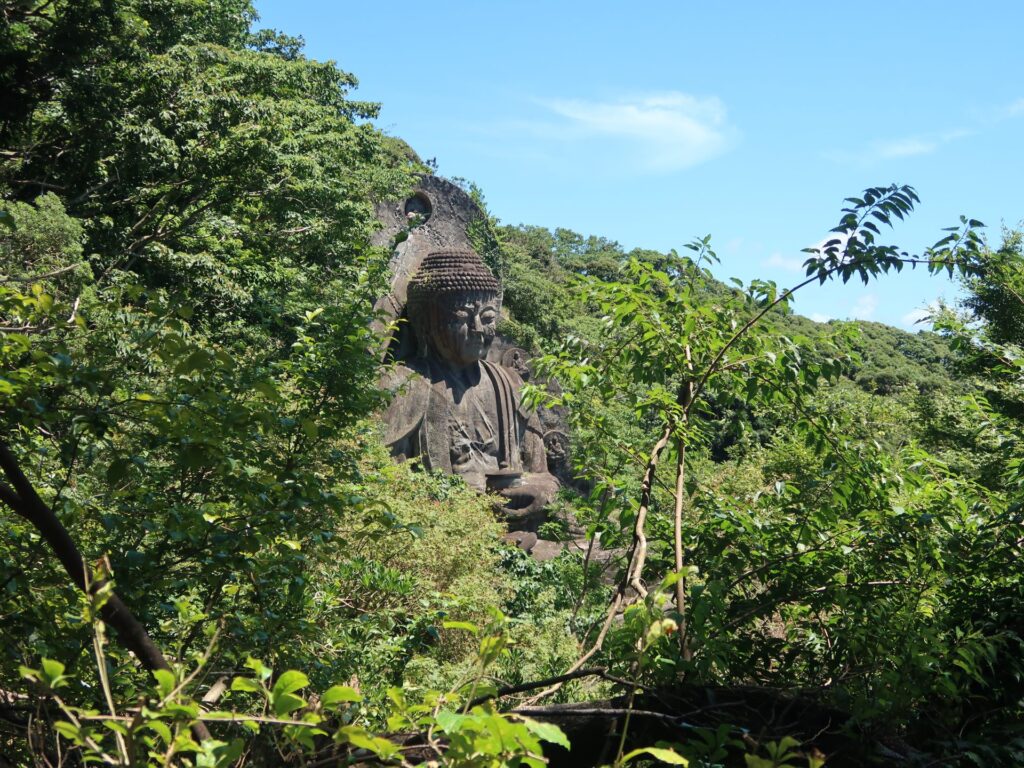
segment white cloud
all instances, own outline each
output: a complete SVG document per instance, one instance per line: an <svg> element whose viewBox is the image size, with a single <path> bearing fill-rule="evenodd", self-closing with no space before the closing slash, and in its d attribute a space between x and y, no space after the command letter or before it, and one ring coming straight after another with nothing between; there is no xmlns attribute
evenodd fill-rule
<svg viewBox="0 0 1024 768"><path fill-rule="evenodd" d="M871 165L882 161L924 156L935 153L949 143L982 132L993 125L1006 120L1024 115L1024 98L1018 98L1000 105L990 106L974 113L969 126L940 132L930 132L872 141L859 149L838 150L824 153L826 158L839 163L850 164Z"/></svg>
<svg viewBox="0 0 1024 768"><path fill-rule="evenodd" d="M939 142L933 139L923 139L919 137L909 137L905 138L875 143L869 150L869 154L880 159L907 157L929 154L935 151L940 146Z"/></svg>
<svg viewBox="0 0 1024 768"><path fill-rule="evenodd" d="M1024 98L1018 97L998 104L974 108L970 113L977 125L983 129L1024 115Z"/></svg>
<svg viewBox="0 0 1024 768"><path fill-rule="evenodd" d="M850 313L853 318L863 320L868 320L873 316L879 304L879 300L877 294L862 294L855 303Z"/></svg>
<svg viewBox="0 0 1024 768"><path fill-rule="evenodd" d="M1005 106L1001 112L1001 117L1013 117L1019 115L1024 114L1024 98L1020 98Z"/></svg>
<svg viewBox="0 0 1024 768"><path fill-rule="evenodd" d="M840 151L829 153L830 158L837 161L847 163L872 164L881 161L927 155L935 152L946 144L973 134L965 129L957 129L940 133L909 136L872 142L859 151Z"/></svg>
<svg viewBox="0 0 1024 768"><path fill-rule="evenodd" d="M775 268L790 272L804 272L803 264L808 257L787 257L778 252L774 252L763 262L763 266Z"/></svg>
<svg viewBox="0 0 1024 768"><path fill-rule="evenodd" d="M849 239L850 235L846 233L830 233L817 242L807 247L818 252L818 254L809 254L808 257L820 258L824 257L824 251L826 244L837 240L835 247L841 252Z"/></svg>
<svg viewBox="0 0 1024 768"><path fill-rule="evenodd" d="M843 232L837 233L829 232L820 241L808 247L816 250L821 251L825 248L826 244L837 240L836 247L842 249L845 245L850 236L848 233Z"/></svg>
<svg viewBox="0 0 1024 768"><path fill-rule="evenodd" d="M740 237L733 237L725 242L722 248L722 251L730 254L738 254L744 245L744 239Z"/></svg>
<svg viewBox="0 0 1024 768"><path fill-rule="evenodd" d="M818 323L825 323L829 322L832 318L827 315L820 313L811 313L810 318L811 320Z"/></svg>
<svg viewBox="0 0 1024 768"><path fill-rule="evenodd" d="M682 170L714 158L727 149L736 131L728 125L724 104L716 97L701 98L675 91L635 98L612 101L591 101L579 99L551 100L542 103L565 121L561 133L567 138L608 137L626 141L646 170L667 172Z"/></svg>
<svg viewBox="0 0 1024 768"><path fill-rule="evenodd" d="M902 316L901 321L904 326L910 328L926 324L929 318L938 313L941 307L939 301L934 301L923 307L915 308Z"/></svg>

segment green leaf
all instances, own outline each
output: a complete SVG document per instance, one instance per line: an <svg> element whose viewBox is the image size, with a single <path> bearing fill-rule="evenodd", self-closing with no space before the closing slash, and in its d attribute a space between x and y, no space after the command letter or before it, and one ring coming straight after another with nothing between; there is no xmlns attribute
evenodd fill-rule
<svg viewBox="0 0 1024 768"><path fill-rule="evenodd" d="M64 675L65 665L58 661L46 658L41 659L41 680L52 689L64 684Z"/></svg>
<svg viewBox="0 0 1024 768"><path fill-rule="evenodd" d="M128 729L123 722L112 720L107 720L102 723L104 727L113 732L122 735L128 735Z"/></svg>
<svg viewBox="0 0 1024 768"><path fill-rule="evenodd" d="M306 705L305 700L290 693L283 693L285 694L272 695L272 706L274 711L277 716L282 716L294 711Z"/></svg>
<svg viewBox="0 0 1024 768"><path fill-rule="evenodd" d="M321 704L325 707L331 707L340 703L353 702L358 702L362 700L362 696L352 688L348 686L335 685L325 691L320 698Z"/></svg>
<svg viewBox="0 0 1024 768"><path fill-rule="evenodd" d="M677 583L685 574L681 572L672 571L662 579L660 586L660 590L666 591Z"/></svg>
<svg viewBox="0 0 1024 768"><path fill-rule="evenodd" d="M275 682L271 691L273 696L278 696L292 693L309 685L308 677L302 672L295 670L288 670L281 675Z"/></svg>
<svg viewBox="0 0 1024 768"><path fill-rule="evenodd" d="M536 737L542 740L559 745L567 749L571 748L570 742L562 730L557 726L553 724L536 721L528 718L523 718L522 722Z"/></svg>
<svg viewBox="0 0 1024 768"><path fill-rule="evenodd" d="M211 360L209 353L204 350L197 350L188 355L175 369L175 374L182 375L186 375L195 371L204 370L209 367Z"/></svg>
<svg viewBox="0 0 1024 768"><path fill-rule="evenodd" d="M266 680L272 675L272 669L267 667L259 660L252 657L248 657L245 663L245 667L254 671L261 680Z"/></svg>
<svg viewBox="0 0 1024 768"><path fill-rule="evenodd" d="M507 644L507 638L501 635L492 635L481 638L479 652L481 662L486 666L499 657L504 650Z"/></svg>
<svg viewBox="0 0 1024 768"><path fill-rule="evenodd" d="M680 755L671 749L654 747L647 747L634 750L623 756L622 763L627 763L638 756L645 755L649 755L662 762L675 765L689 766L689 762L686 758Z"/></svg>
<svg viewBox="0 0 1024 768"><path fill-rule="evenodd" d="M257 682L249 678L235 677L232 681L230 688L232 691L261 692L261 687Z"/></svg>
<svg viewBox="0 0 1024 768"><path fill-rule="evenodd" d="M79 727L69 722L63 721L58 721L53 724L54 729L61 735L70 740L75 741L79 739L81 731Z"/></svg>
<svg viewBox="0 0 1024 768"><path fill-rule="evenodd" d="M280 400L281 396L276 384L271 380L265 379L256 382L253 387L255 390L269 399L274 400Z"/></svg>
<svg viewBox="0 0 1024 768"><path fill-rule="evenodd" d="M145 726L157 733L163 740L169 746L173 738L172 733L168 725L158 720L149 720L145 722Z"/></svg>
<svg viewBox="0 0 1024 768"><path fill-rule="evenodd" d="M474 634L479 634L479 628L473 623L462 621L444 621L442 625L444 629L456 629L468 631Z"/></svg>
<svg viewBox="0 0 1024 768"><path fill-rule="evenodd" d="M469 716L460 714L446 710L441 710L435 715L434 720L443 731L450 735L457 733L465 722L469 719Z"/></svg>
<svg viewBox="0 0 1024 768"><path fill-rule="evenodd" d="M123 458L117 458L112 461L108 467L106 473L106 479L109 484L115 485L124 478L131 464L130 460Z"/></svg>
<svg viewBox="0 0 1024 768"><path fill-rule="evenodd" d="M174 689L176 685L176 680L175 676L171 671L163 669L158 669L153 671L153 675L157 683L157 688L162 698L166 698Z"/></svg>
<svg viewBox="0 0 1024 768"><path fill-rule="evenodd" d="M346 726L338 730L338 737L341 741L349 743L358 748L367 749L382 758L389 758L398 753L398 747L388 740L370 735L366 730L357 726Z"/></svg>

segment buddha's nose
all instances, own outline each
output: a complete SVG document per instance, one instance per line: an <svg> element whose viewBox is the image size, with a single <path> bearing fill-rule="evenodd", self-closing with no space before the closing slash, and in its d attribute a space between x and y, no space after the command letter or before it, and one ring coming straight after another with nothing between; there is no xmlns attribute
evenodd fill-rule
<svg viewBox="0 0 1024 768"><path fill-rule="evenodd" d="M483 324L479 315L474 315L472 326L474 332L482 333L484 329Z"/></svg>

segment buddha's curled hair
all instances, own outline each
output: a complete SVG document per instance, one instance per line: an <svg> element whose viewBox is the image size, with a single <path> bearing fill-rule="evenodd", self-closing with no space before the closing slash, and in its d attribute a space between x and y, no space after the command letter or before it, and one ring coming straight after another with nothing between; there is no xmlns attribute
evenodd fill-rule
<svg viewBox="0 0 1024 768"><path fill-rule="evenodd" d="M500 305L501 291L499 283L478 254L470 250L432 251L422 261L417 271L409 282L407 290L407 316L417 339L418 355L423 356L428 355L429 341L438 330L437 325L443 321L442 315L453 298L460 295L474 300L494 296Z"/></svg>
<svg viewBox="0 0 1024 768"><path fill-rule="evenodd" d="M439 251L428 254L422 261L416 273L408 284L408 300L410 304L432 299L440 295L452 293L500 293L500 287L496 279L478 255L472 251Z"/></svg>

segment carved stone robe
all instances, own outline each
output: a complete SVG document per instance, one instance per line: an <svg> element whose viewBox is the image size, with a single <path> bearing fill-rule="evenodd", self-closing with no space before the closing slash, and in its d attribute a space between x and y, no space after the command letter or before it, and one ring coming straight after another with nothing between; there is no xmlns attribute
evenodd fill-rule
<svg viewBox="0 0 1024 768"><path fill-rule="evenodd" d="M489 362L477 362L478 368L456 371L434 360L419 358L395 369L386 386L398 393L385 414L387 443L396 459L420 457L426 467L461 475L468 485L479 491L485 491L486 475L504 471L528 473L548 473L539 417L520 405L521 379L515 371Z"/></svg>

